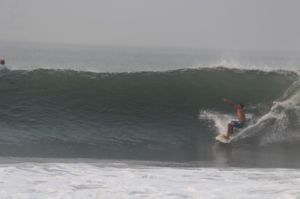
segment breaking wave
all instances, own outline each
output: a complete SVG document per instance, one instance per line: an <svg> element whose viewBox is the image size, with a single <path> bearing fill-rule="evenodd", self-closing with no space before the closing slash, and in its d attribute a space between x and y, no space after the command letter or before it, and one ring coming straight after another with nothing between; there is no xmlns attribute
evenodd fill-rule
<svg viewBox="0 0 300 199"><path fill-rule="evenodd" d="M234 117L233 111L222 102L223 97L246 104L247 112L251 122L250 126L238 134L236 140L253 140L262 144L272 143L282 140L299 140L299 134L297 130L299 126L299 87L298 74L291 71L268 71L224 68L224 67L215 68L188 69L160 72L107 73L98 73L67 70L51 70L41 69L29 71L17 70L0 71L0 155L5 156L97 157L106 158L135 156L135 158L171 157L176 151L178 156L183 156L193 159L189 152L195 148L213 143L214 133L224 131L224 127L230 118Z"/></svg>

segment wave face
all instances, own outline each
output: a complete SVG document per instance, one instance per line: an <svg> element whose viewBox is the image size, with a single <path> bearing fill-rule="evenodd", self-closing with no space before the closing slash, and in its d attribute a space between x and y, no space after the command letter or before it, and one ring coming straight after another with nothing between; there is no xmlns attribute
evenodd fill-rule
<svg viewBox="0 0 300 199"><path fill-rule="evenodd" d="M220 126L224 126L230 117L234 117L233 110L222 102L222 98L226 97L237 102L242 102L246 105L248 114L251 118L251 128L246 129L251 133L241 133L237 140L251 140L259 145L280 142L285 139L276 139L280 135L274 132L274 128L282 133L289 129L295 129L290 131L290 141L300 137L297 132L299 117L298 106L299 90L298 75L292 72L276 71L266 72L255 70L248 70L222 68L190 69L161 72L109 73L82 72L67 70L47 70L43 69L30 71L14 70L0 72L0 156L76 157L99 158L159 159L174 159L203 160L211 158L212 154L208 149L215 143L213 139ZM268 114L273 116L264 116Z"/></svg>

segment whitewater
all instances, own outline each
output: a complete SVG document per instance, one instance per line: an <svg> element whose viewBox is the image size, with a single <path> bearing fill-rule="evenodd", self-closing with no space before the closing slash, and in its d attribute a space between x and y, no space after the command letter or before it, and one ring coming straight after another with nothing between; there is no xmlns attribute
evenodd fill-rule
<svg viewBox="0 0 300 199"><path fill-rule="evenodd" d="M11 165L1 165L0 169L1 183L1 189L0 193L2 198L96 198L100 199L113 198L194 198L196 199L201 198L266 198L300 198L300 174L299 170L289 169L263 169L219 168L202 168L170 167L140 166L139 163L108 162L103 163L79 163L75 164L61 163L22 163Z"/></svg>
<svg viewBox="0 0 300 199"><path fill-rule="evenodd" d="M299 129L300 125L300 83L299 76L300 58L295 54L268 52L225 52L221 50L178 49L64 45L8 42L0 44L0 55L6 59L7 69L0 71L0 198L300 198L300 159L298 154L300 139ZM224 145L215 142L214 138L218 133L225 132L227 123L235 118L234 111L221 101L224 97L246 105L247 119L247 127L235 132L232 144Z"/></svg>

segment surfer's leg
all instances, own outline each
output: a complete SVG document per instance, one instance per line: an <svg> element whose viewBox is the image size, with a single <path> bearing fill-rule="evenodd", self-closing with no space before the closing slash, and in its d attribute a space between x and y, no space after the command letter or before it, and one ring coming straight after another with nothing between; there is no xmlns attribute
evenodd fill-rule
<svg viewBox="0 0 300 199"><path fill-rule="evenodd" d="M227 135L226 136L227 138L231 138L230 137L233 133L233 126L231 121L230 123L228 123Z"/></svg>
<svg viewBox="0 0 300 199"><path fill-rule="evenodd" d="M232 122L228 124L228 132L226 137L230 138L233 134L234 127L235 128L242 128L244 127L244 123L242 123L239 121L230 121Z"/></svg>
<svg viewBox="0 0 300 199"><path fill-rule="evenodd" d="M233 135L233 129L236 127L238 127L239 129L240 123L239 121L231 121L228 125L228 129L226 137L229 138Z"/></svg>

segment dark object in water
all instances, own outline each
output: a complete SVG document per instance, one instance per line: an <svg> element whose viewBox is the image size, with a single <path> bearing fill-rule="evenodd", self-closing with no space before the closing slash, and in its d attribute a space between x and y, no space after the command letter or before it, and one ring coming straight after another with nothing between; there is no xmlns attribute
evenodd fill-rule
<svg viewBox="0 0 300 199"><path fill-rule="evenodd" d="M1 65L5 65L5 60L4 59L0 59L0 63Z"/></svg>

